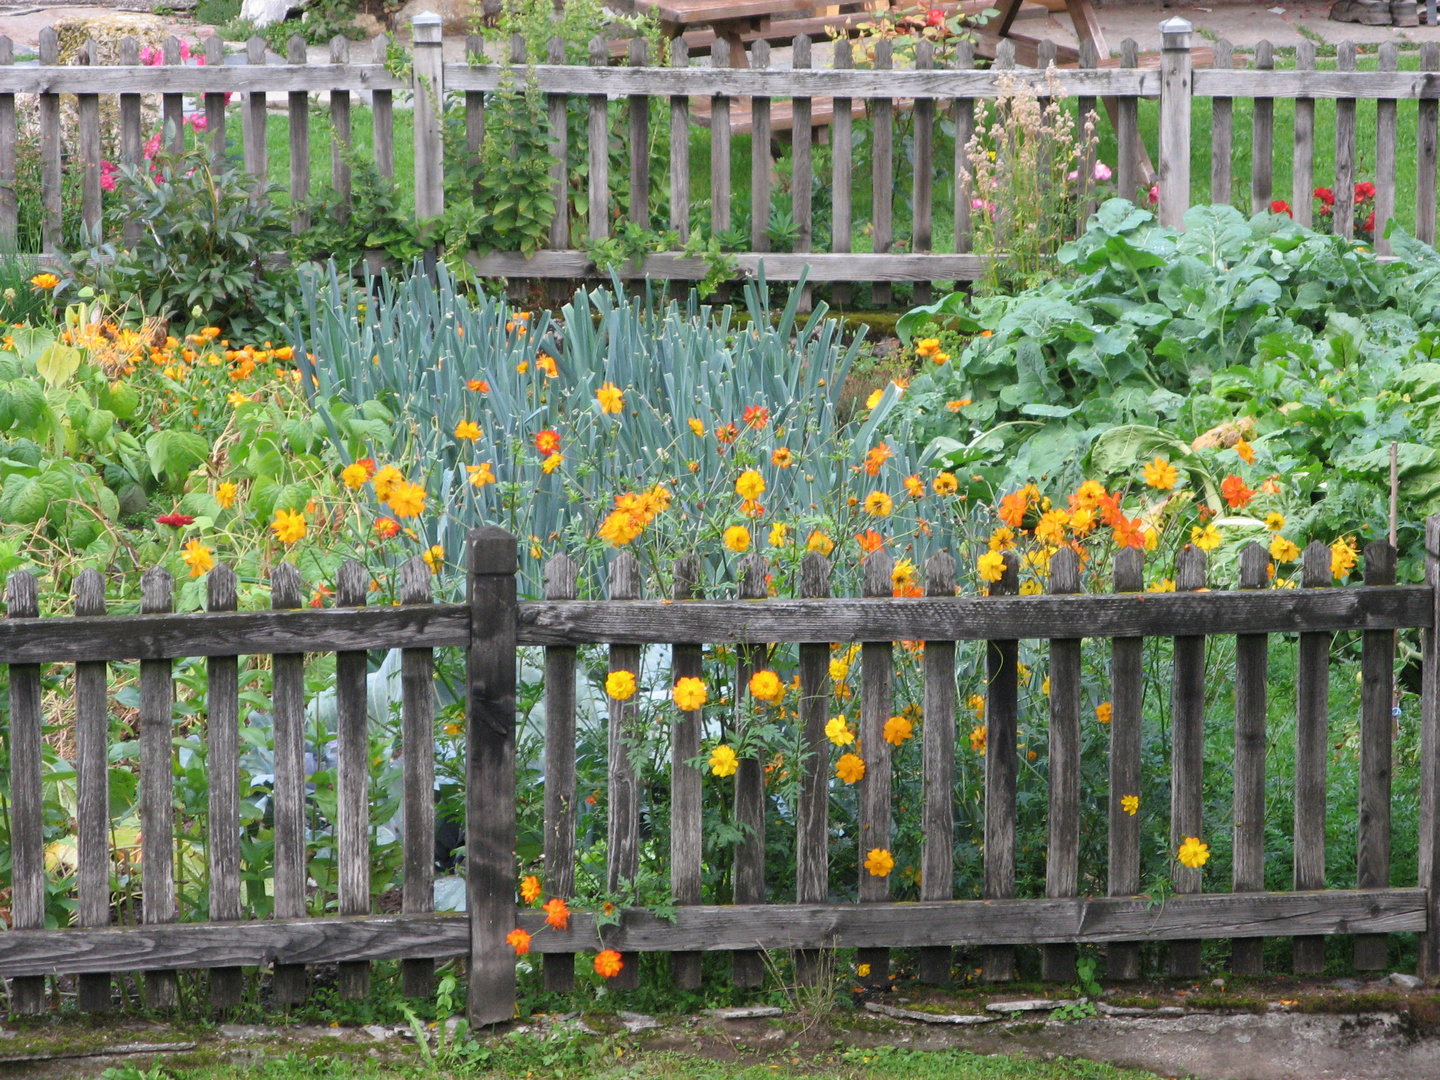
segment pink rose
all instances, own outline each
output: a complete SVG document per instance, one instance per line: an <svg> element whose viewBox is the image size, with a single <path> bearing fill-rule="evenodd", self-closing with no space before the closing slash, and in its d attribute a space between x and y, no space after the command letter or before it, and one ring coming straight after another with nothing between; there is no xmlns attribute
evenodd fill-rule
<svg viewBox="0 0 1440 1080"><path fill-rule="evenodd" d="M1109 181L1112 177L1112 170L1103 162L1097 160L1094 165L1094 180L1101 182Z"/></svg>
<svg viewBox="0 0 1440 1080"><path fill-rule="evenodd" d="M1159 196L1159 188L1157 183L1151 187L1148 194L1149 202L1153 205L1158 204Z"/></svg>

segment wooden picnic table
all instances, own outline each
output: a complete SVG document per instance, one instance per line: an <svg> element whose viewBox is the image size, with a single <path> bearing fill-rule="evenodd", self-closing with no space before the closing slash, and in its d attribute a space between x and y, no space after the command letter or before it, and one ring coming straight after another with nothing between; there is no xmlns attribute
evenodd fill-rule
<svg viewBox="0 0 1440 1080"><path fill-rule="evenodd" d="M635 0L636 11L656 12L664 33L670 38L679 37L687 31L709 27L717 38L726 40L730 46L731 67L748 68L748 59L743 35L766 32L775 17L788 17L795 20L813 17L822 12L831 15L866 11L870 0L844 0L838 3L806 2L802 0Z"/></svg>

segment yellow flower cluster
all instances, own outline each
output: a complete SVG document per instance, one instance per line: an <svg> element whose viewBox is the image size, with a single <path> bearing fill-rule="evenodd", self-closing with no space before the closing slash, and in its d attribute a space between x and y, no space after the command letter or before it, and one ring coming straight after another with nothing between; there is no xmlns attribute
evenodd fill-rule
<svg viewBox="0 0 1440 1080"><path fill-rule="evenodd" d="M628 493L615 496L615 507L601 524L597 534L615 547L627 545L637 538L652 521L669 507L671 496L667 489L658 484L647 491L636 493Z"/></svg>

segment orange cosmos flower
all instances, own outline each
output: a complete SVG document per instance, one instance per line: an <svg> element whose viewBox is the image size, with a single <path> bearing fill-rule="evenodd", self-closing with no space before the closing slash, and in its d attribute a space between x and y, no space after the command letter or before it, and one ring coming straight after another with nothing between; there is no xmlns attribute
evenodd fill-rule
<svg viewBox="0 0 1440 1080"><path fill-rule="evenodd" d="M565 901L561 898L556 897L544 904L543 909L546 913L546 923L555 929L561 931L568 930L568 920L570 916L570 911Z"/></svg>
<svg viewBox="0 0 1440 1080"><path fill-rule="evenodd" d="M864 471L871 476L877 475L884 463L894 455L887 443L882 442L868 451L864 463Z"/></svg>
<svg viewBox="0 0 1440 1080"><path fill-rule="evenodd" d="M553 455L560 451L561 442L558 432L553 429L546 429L539 432L535 437L534 442L537 450L543 455Z"/></svg>
<svg viewBox="0 0 1440 1080"><path fill-rule="evenodd" d="M738 429L733 422L715 427L715 435L718 441L722 444L729 444L734 442L738 437Z"/></svg>
<svg viewBox="0 0 1440 1080"><path fill-rule="evenodd" d="M481 393L488 393L490 389L488 382L482 379L473 379L467 381L467 387L469 390Z"/></svg>
<svg viewBox="0 0 1440 1080"><path fill-rule="evenodd" d="M747 426L754 429L764 428L769 423L769 412L768 408L758 405L745 406L742 417Z"/></svg>
<svg viewBox="0 0 1440 1080"><path fill-rule="evenodd" d="M771 455L771 460L773 465L779 468L789 468L793 463L793 455L791 450L786 447L781 447L774 450Z"/></svg>
<svg viewBox="0 0 1440 1080"><path fill-rule="evenodd" d="M392 538L399 533L401 527L395 519L388 517L380 517L374 524L374 530L378 537L385 539Z"/></svg>
<svg viewBox="0 0 1440 1080"><path fill-rule="evenodd" d="M522 956L528 954L530 950L531 935L523 929L517 928L508 933L505 942L513 947L517 956Z"/></svg>
<svg viewBox="0 0 1440 1080"><path fill-rule="evenodd" d="M525 877L522 881L520 887L520 893L523 901L528 904L532 903L541 896L541 884L538 876L532 874Z"/></svg>
<svg viewBox="0 0 1440 1080"><path fill-rule="evenodd" d="M614 950L606 949L597 954L594 960L594 968L597 973L606 979L616 977L623 968L623 961L620 953Z"/></svg>
<svg viewBox="0 0 1440 1080"><path fill-rule="evenodd" d="M856 536L857 542L863 553L868 554L878 550L884 545L884 539L875 529L870 529Z"/></svg>
<svg viewBox="0 0 1440 1080"><path fill-rule="evenodd" d="M1241 478L1233 474L1226 477L1221 486L1221 494L1231 508L1242 509L1249 503L1257 492L1247 487Z"/></svg>

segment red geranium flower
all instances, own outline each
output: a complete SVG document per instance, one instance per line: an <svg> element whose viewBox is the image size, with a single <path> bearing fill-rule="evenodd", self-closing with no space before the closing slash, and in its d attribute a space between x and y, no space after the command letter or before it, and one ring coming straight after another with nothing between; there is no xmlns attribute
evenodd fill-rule
<svg viewBox="0 0 1440 1080"><path fill-rule="evenodd" d="M158 524L176 527L181 527L189 525L193 523L195 519L193 515L188 515L177 512L161 515L155 519Z"/></svg>
<svg viewBox="0 0 1440 1080"><path fill-rule="evenodd" d="M1315 187L1313 194L1315 198L1321 200L1326 207L1332 207L1336 199L1334 193L1331 189L1323 187Z"/></svg>
<svg viewBox="0 0 1440 1080"><path fill-rule="evenodd" d="M1284 200L1277 199L1272 201L1270 205L1270 212L1277 214L1283 214L1293 217L1292 211L1290 205Z"/></svg>
<svg viewBox="0 0 1440 1080"><path fill-rule="evenodd" d="M1370 182L1360 182L1355 185L1354 192L1354 198L1356 203L1363 202L1374 198L1377 190L1374 184Z"/></svg>
<svg viewBox="0 0 1440 1080"><path fill-rule="evenodd" d="M1362 226L1363 229L1373 233L1374 229L1375 229L1376 217L1375 211L1372 210L1369 214Z"/></svg>

